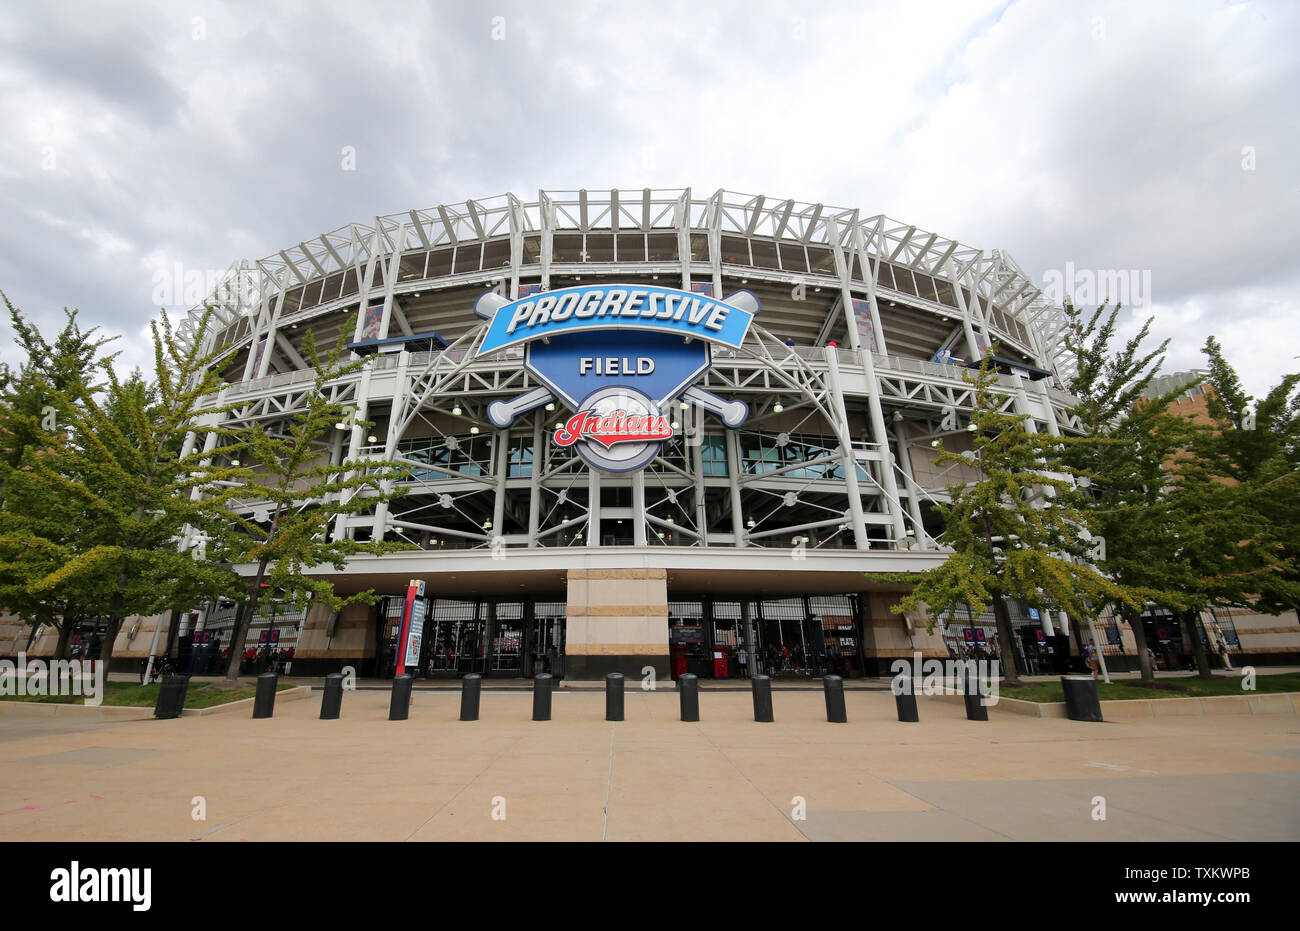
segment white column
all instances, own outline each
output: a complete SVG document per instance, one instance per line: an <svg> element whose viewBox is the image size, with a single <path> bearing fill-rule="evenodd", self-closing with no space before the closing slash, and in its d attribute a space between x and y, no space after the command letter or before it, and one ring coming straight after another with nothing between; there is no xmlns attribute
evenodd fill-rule
<svg viewBox="0 0 1300 931"><path fill-rule="evenodd" d="M586 545L591 546L601 546L601 518L600 479L598 470L589 467L588 474L588 499L589 511L587 537Z"/></svg>
<svg viewBox="0 0 1300 931"><path fill-rule="evenodd" d="M915 482L907 438L902 423L895 423L893 431L899 459L899 465L903 471L908 493L908 510L912 519L917 543L923 547L928 547L930 540L924 529L920 507L918 487Z"/></svg>
<svg viewBox="0 0 1300 931"><path fill-rule="evenodd" d="M742 463L739 447L738 436L735 430L727 430L725 436L728 470L728 481L732 513L733 541L737 547L746 546L746 526L742 510L739 480L742 473Z"/></svg>
<svg viewBox="0 0 1300 931"><path fill-rule="evenodd" d="M368 404L371 373L368 363L361 371L356 393L356 409L353 421L346 459L351 462L358 458L364 438L364 430L356 421L368 419ZM334 540L343 540L347 535L350 514L341 514L337 516L334 532ZM355 470L349 470L345 476L345 480L355 475ZM344 490L340 495L348 495L355 492Z"/></svg>
<svg viewBox="0 0 1300 931"><path fill-rule="evenodd" d="M400 414L408 389L407 372L411 353L403 349L398 355L398 364L395 375L392 401L389 414L383 458L388 461L395 457L397 444L400 440ZM372 540L382 540L385 535L389 509L387 502L378 501L373 515ZM367 394L366 415L358 409L357 420L368 419L368 392L369 386L367 382ZM392 491L392 482L384 481L381 487L385 493ZM354 432L359 443L364 432L361 428L354 425ZM368 366L365 373L369 374Z"/></svg>
<svg viewBox="0 0 1300 931"><path fill-rule="evenodd" d="M289 270L286 268L283 276L284 280L277 296L274 308L264 338L265 344L257 370L256 378L263 378L268 374L271 357L274 351L277 332L284 302L287 294Z"/></svg>
<svg viewBox="0 0 1300 931"><path fill-rule="evenodd" d="M645 480L644 471L639 470L632 475L632 501L634 540L634 546L647 546L647 534Z"/></svg>
<svg viewBox="0 0 1300 931"><path fill-rule="evenodd" d="M856 549L867 550L870 546L866 530L860 490L856 474L857 462L847 424L847 414L840 385L837 349L827 346L824 351L828 367L827 373L828 395L836 422L835 427L840 446L841 459ZM882 422L880 435L884 456L888 456L888 448ZM897 529L897 541L901 541L904 532L900 515ZM895 490L893 508L897 509L897 495ZM881 470L888 474L887 466Z"/></svg>
<svg viewBox="0 0 1300 931"><path fill-rule="evenodd" d="M546 431L545 426L547 412L543 410L534 412L532 463L529 488L529 506L528 547L539 547L538 533L540 526L540 514L542 490L541 481L544 460L543 445Z"/></svg>
<svg viewBox="0 0 1300 931"><path fill-rule="evenodd" d="M507 479L509 474L509 442L510 432L507 428L494 431L494 442L493 459L496 472L495 494L493 509L493 524L488 537L504 535L504 523Z"/></svg>

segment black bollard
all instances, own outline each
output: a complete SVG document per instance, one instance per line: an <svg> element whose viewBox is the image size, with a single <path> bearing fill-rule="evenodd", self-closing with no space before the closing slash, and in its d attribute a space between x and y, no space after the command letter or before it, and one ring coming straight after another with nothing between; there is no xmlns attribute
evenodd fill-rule
<svg viewBox="0 0 1300 931"><path fill-rule="evenodd" d="M155 717L159 719L170 719L180 717L183 710L190 676L167 675L163 677L156 702Z"/></svg>
<svg viewBox="0 0 1300 931"><path fill-rule="evenodd" d="M252 717L256 719L271 718L273 714L278 678L275 673L269 672L258 675Z"/></svg>
<svg viewBox="0 0 1300 931"><path fill-rule="evenodd" d="M394 678L392 688L390 703L389 720L407 720L409 715L409 708L411 701L413 685L413 676L409 674L402 674Z"/></svg>
<svg viewBox="0 0 1300 931"><path fill-rule="evenodd" d="M1103 722L1098 694L1096 680L1089 675L1067 675L1061 677L1068 719L1083 722Z"/></svg>
<svg viewBox="0 0 1300 931"><path fill-rule="evenodd" d="M533 710L532 721L551 721L551 713L553 678L551 674L543 673L534 677Z"/></svg>
<svg viewBox="0 0 1300 931"><path fill-rule="evenodd" d="M773 705L771 689L771 680L769 676L760 674L752 678L752 692L754 715L754 721L764 723L774 723Z"/></svg>
<svg viewBox="0 0 1300 931"><path fill-rule="evenodd" d="M906 723L919 723L919 716L913 681L909 676L895 677L890 686L895 696L898 721Z"/></svg>
<svg viewBox="0 0 1300 931"><path fill-rule="evenodd" d="M325 678L325 684L320 713L320 720L339 720L343 695L343 675L339 673L330 673Z"/></svg>
<svg viewBox="0 0 1300 931"><path fill-rule="evenodd" d="M606 677L606 720L619 722L624 721L624 689L625 683L624 676L620 673L609 673Z"/></svg>
<svg viewBox="0 0 1300 931"><path fill-rule="evenodd" d="M462 690L460 714L460 721L475 721L479 720L482 676L477 673L469 673L462 679Z"/></svg>
<svg viewBox="0 0 1300 931"><path fill-rule="evenodd" d="M835 675L829 675L824 678L824 688L827 718L829 723L847 723L847 716L843 681L842 677Z"/></svg>
<svg viewBox="0 0 1300 931"><path fill-rule="evenodd" d="M696 722L700 721L699 712L699 689L697 675L687 673L678 677L677 684L679 694L680 718L682 722Z"/></svg>
<svg viewBox="0 0 1300 931"><path fill-rule="evenodd" d="M973 676L969 676L964 680L963 695L967 720L974 721L988 721L988 709L982 702L978 687L978 683Z"/></svg>

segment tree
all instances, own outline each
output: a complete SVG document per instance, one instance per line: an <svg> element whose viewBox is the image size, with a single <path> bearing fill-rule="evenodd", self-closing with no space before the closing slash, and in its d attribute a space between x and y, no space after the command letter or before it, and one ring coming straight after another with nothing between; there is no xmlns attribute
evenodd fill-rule
<svg viewBox="0 0 1300 931"><path fill-rule="evenodd" d="M353 602L374 603L378 597L372 590L341 597L330 582L307 574L315 567L327 565L341 571L350 555L381 554L410 547L402 543L331 538L331 530L338 516L368 511L376 502L392 500L402 493L391 486L404 472L389 462L362 460L331 464L323 436L350 413L346 404L333 398L329 385L363 365L363 361L341 362L342 340L325 358L320 357L309 333L302 351L316 373L313 386L302 399L302 408L280 425L282 433L260 422L236 433L226 458L238 458L240 464L210 469L208 477L222 485L208 485L209 495L198 506L210 516L204 523L214 528L208 543L209 557L254 568L241 582L243 609L237 615L223 687L235 688L242 646L248 627L263 603L264 592L277 592L300 607L314 600L337 610Z"/></svg>
<svg viewBox="0 0 1300 931"><path fill-rule="evenodd" d="M62 498L49 499L33 479L31 457L56 460L67 442L68 402L101 390L94 373L102 363L101 352L114 338L96 336L98 327L82 330L75 310L65 310L66 323L52 343L1 293L18 342L26 357L15 374L7 370L0 391L0 605L32 625L32 638L43 624L55 627L59 634L55 657L64 657L70 630L88 614L87 606L64 596L63 590L34 590L32 586L57 569L67 554L79 516L75 502Z"/></svg>
<svg viewBox="0 0 1300 931"><path fill-rule="evenodd" d="M1275 614L1294 608L1300 616L1300 541L1294 529L1300 525L1300 390L1300 373L1288 374L1258 402L1244 392L1236 372L1225 359L1218 341L1211 335L1203 349L1209 361L1207 408L1211 429L1201 432L1195 450L1207 477L1233 489L1220 497L1232 501L1242 514L1242 523L1237 529L1239 544L1228 549L1234 564L1223 600L1240 605L1232 592L1241 575L1247 549L1256 549L1256 585L1249 602L1256 609Z"/></svg>
<svg viewBox="0 0 1300 931"><path fill-rule="evenodd" d="M108 669L123 620L128 616L158 613L199 592L215 592L230 584L230 570L210 561L196 560L178 547L188 527L199 525L209 516L195 507L190 495L204 454L185 450L185 438L195 421L222 411L212 402L219 384L202 349L211 311L201 318L195 338L187 348L176 339L166 314L152 324L155 378L147 383L137 371L123 381L107 359L101 366L107 383L100 394L75 386L58 394L66 412L68 437L55 455L29 457L33 487L49 501L65 501L79 513L67 540L49 542L62 565L31 585L33 592L60 595L105 618L107 629L100 656Z"/></svg>
<svg viewBox="0 0 1300 931"><path fill-rule="evenodd" d="M998 380L989 356L982 364L977 377L963 376L976 390L971 422L975 426L974 453L956 453L941 449L937 465L961 464L981 472L981 478L969 484L949 486L949 502L938 507L946 526L944 541L953 550L944 563L912 580L913 592L893 608L898 612L929 606L932 630L937 616L968 606L976 614L992 604L997 622L1007 682L1018 681L1010 620L1005 599L1011 596L1032 605L1057 607L1083 618L1093 605L1113 600L1140 605L1140 597L1102 575L1084 561L1085 545L1079 533L1087 530L1087 513L1079 508L1072 472L1060 462L1064 448L1093 442L1030 432L1025 425L1026 416L1001 412L1005 395L996 391ZM890 580L908 581L905 575Z"/></svg>
<svg viewBox="0 0 1300 931"><path fill-rule="evenodd" d="M1194 581L1188 565L1176 561L1174 540L1191 537L1187 511L1167 496L1168 468L1190 445L1195 428L1191 422L1170 412L1170 403L1189 386L1185 385L1153 399L1143 397L1160 369L1169 340L1146 350L1152 318L1145 321L1138 333L1118 349L1113 347L1121 306L1099 305L1091 314L1067 301L1064 308L1069 323L1064 342L1076 360L1076 371L1066 387L1078 399L1071 412L1088 442L1068 445L1061 459L1085 487L1078 499L1096 543L1090 556L1100 571L1129 592L1144 591L1147 598L1182 613L1192 606L1183 593ZM1131 626L1143 681L1152 681L1155 675L1141 619L1143 606L1120 598L1107 602ZM1099 614L1108 604L1099 602L1094 608Z"/></svg>

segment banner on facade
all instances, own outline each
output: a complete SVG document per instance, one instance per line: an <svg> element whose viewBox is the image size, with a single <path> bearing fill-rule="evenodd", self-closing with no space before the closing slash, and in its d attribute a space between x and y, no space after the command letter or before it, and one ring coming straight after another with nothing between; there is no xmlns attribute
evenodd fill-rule
<svg viewBox="0 0 1300 931"><path fill-rule="evenodd" d="M378 339L382 323L384 303L380 302L367 308L365 312L361 337L361 341L366 341Z"/></svg>
<svg viewBox="0 0 1300 931"><path fill-rule="evenodd" d="M646 467L677 431L669 402L680 397L717 416L728 429L738 427L749 415L744 402L724 400L694 384L710 366L715 345L739 349L760 306L754 294L742 290L720 301L712 296L712 285L693 286L691 291L667 287L614 283L564 288L508 301L495 291L485 292L475 304L475 312L490 323L476 353L481 356L522 343L525 366L540 386L512 400L489 404L488 419L496 428L505 429L521 414L560 399L573 412L555 424L551 440L561 448L573 448L588 464L605 472L631 472Z"/></svg>
<svg viewBox="0 0 1300 931"><path fill-rule="evenodd" d="M416 666L419 661L423 630L427 607L425 599L425 582L421 580L411 580L409 584L403 614L402 633L399 643L399 650L395 670L396 675L404 674L408 666Z"/></svg>

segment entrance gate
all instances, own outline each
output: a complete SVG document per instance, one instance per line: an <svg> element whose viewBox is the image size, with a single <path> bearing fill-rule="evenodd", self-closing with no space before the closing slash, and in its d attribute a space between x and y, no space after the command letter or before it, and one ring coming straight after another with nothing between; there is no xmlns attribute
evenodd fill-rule
<svg viewBox="0 0 1300 931"><path fill-rule="evenodd" d="M410 671L420 677L459 677L471 673L499 677L531 676L544 670L562 676L566 603L553 601L430 598L419 667Z"/></svg>
<svg viewBox="0 0 1300 931"><path fill-rule="evenodd" d="M849 678L863 675L860 614L857 595L794 597L759 601L701 598L692 600L669 598L669 634L672 677L688 671L705 678L738 678L762 673L773 676L811 677L834 674ZM739 660L742 649L747 661L742 665Z"/></svg>

